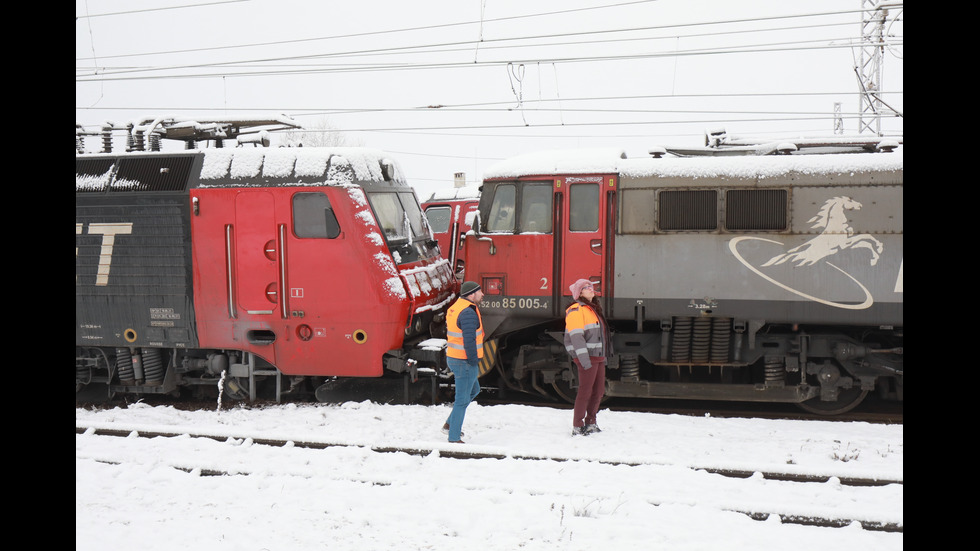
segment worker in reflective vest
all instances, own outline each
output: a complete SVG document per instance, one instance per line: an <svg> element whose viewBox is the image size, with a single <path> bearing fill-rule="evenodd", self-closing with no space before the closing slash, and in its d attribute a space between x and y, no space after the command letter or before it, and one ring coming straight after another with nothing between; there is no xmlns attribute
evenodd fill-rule
<svg viewBox="0 0 980 551"><path fill-rule="evenodd" d="M482 318L478 306L484 294L480 286L473 281L467 281L462 284L459 297L447 310L447 364L454 374L455 386L455 399L453 409L443 428L443 432L448 434L450 443L462 443L462 426L468 404L481 392L478 380L479 372L479 362L483 354L483 331Z"/></svg>
<svg viewBox="0 0 980 551"><path fill-rule="evenodd" d="M573 435L586 435L596 432L601 432L597 424L596 417L605 389L605 370L607 357L611 355L611 338L593 285L588 279L579 279L570 286L570 291L575 302L566 309L564 344L577 369L579 383L573 411Z"/></svg>

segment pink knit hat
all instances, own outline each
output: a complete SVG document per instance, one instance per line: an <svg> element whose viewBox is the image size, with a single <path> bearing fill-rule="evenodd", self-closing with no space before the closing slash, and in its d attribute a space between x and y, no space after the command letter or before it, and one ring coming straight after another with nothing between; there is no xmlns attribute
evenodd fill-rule
<svg viewBox="0 0 980 551"><path fill-rule="evenodd" d="M580 294L583 289L587 287L593 288L593 285L591 281L587 279L579 279L570 285L569 289L570 289L572 296L573 300L578 300Z"/></svg>

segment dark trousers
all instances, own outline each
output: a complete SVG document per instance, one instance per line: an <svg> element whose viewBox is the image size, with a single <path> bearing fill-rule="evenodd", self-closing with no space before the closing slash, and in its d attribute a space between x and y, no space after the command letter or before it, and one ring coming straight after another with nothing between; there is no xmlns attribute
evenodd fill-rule
<svg viewBox="0 0 980 551"><path fill-rule="evenodd" d="M596 424L596 416L604 393L606 360L604 357L590 357L592 368L585 370L577 359L573 359L578 371L579 385L574 406L573 427L581 427L588 424Z"/></svg>

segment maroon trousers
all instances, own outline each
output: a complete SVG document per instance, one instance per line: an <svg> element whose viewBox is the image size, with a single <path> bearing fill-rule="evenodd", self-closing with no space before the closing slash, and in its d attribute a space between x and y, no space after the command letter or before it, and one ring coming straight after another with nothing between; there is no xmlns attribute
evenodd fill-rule
<svg viewBox="0 0 980 551"><path fill-rule="evenodd" d="M596 424L596 416L602 398L604 394L606 358L602 357L590 357L592 368L585 370L577 359L572 359L578 370L579 385L574 406L573 427L581 427L588 424Z"/></svg>

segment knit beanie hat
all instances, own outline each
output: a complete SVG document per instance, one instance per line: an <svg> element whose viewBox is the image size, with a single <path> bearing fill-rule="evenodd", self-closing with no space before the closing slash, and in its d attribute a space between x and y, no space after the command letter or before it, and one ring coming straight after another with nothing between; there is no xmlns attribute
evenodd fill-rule
<svg viewBox="0 0 980 551"><path fill-rule="evenodd" d="M585 287L592 287L593 285L591 281L587 279L579 279L570 285L569 289L570 289L572 296L573 300L578 300L581 292Z"/></svg>
<svg viewBox="0 0 980 551"><path fill-rule="evenodd" d="M471 281L467 281L462 284L460 292L460 297L465 297L480 290L482 288L476 283Z"/></svg>

